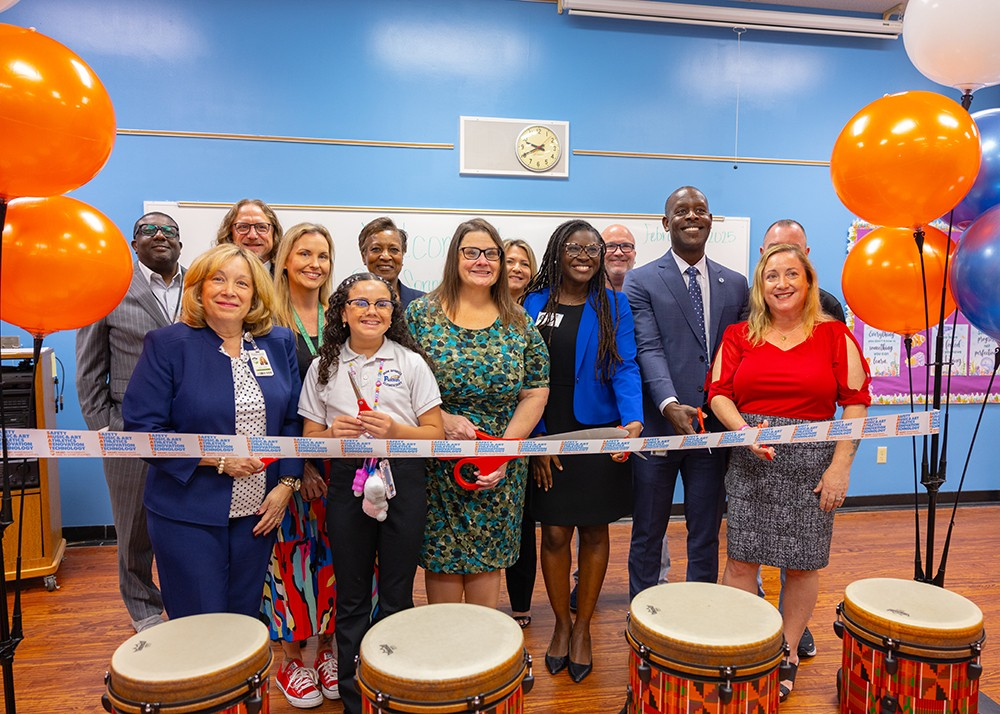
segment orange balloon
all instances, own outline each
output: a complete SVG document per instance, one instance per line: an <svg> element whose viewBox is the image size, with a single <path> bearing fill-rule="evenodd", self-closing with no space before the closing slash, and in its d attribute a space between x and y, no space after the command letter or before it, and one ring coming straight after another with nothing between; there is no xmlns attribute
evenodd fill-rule
<svg viewBox="0 0 1000 714"><path fill-rule="evenodd" d="M106 163L114 143L116 128L113 106L105 88L94 72L75 53L56 41L31 30L0 23L0 199L29 196L53 196L75 189L92 179Z"/></svg>
<svg viewBox="0 0 1000 714"><path fill-rule="evenodd" d="M38 338L59 330L73 329L90 324L105 316L120 303L128 289L132 276L131 250L122 233L104 214L85 203L65 196L17 199L9 203L2 237L3 261L0 273L0 319L22 328Z"/></svg>
<svg viewBox="0 0 1000 714"><path fill-rule="evenodd" d="M980 135L975 123L967 111L949 98L928 91L911 91L884 97L867 105L850 120L837 138L831 159L831 172L834 189L842 202L853 213L874 225L917 227L927 224L956 206L970 190L978 174L981 158Z"/></svg>
<svg viewBox="0 0 1000 714"><path fill-rule="evenodd" d="M845 299L853 312L867 324L877 329L909 336L925 329L924 286L921 275L920 255L911 230L907 228L878 227L855 244L848 255L843 268L842 288ZM937 324L940 313L942 286L945 280L945 249L952 253L957 245L942 232L930 226L924 228L923 256L929 316L932 325ZM945 311L948 316L957 308L949 287L945 297Z"/></svg>

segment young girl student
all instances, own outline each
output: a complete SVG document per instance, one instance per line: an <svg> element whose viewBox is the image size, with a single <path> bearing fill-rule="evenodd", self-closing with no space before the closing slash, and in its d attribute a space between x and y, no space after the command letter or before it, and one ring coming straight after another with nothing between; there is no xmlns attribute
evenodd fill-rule
<svg viewBox="0 0 1000 714"><path fill-rule="evenodd" d="M326 314L323 345L307 373L299 403L299 413L304 419L303 436L320 438L444 439L439 390L425 355L409 333L399 302L386 280L367 272L353 275L344 280L331 297ZM355 658L370 623L372 578L377 555L379 564L379 619L413 606L412 591L426 517L425 468L422 459L386 459L375 465L363 459L333 459L326 515L331 542L345 544L333 550L333 566L337 584L336 621L335 628L344 712L353 714L361 712L361 699L355 687ZM366 514L352 487L359 468L388 474L396 492L388 503L387 517L381 521ZM355 385L371 410L360 411Z"/></svg>

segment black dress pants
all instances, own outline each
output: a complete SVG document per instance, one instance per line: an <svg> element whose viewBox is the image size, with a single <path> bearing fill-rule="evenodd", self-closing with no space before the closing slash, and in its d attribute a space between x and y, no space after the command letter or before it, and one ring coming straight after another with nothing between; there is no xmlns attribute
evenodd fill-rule
<svg viewBox="0 0 1000 714"><path fill-rule="evenodd" d="M397 493L389 502L387 520L380 522L362 512L362 497L356 497L351 489L356 470L364 463L359 459L340 459L331 461L331 473L327 507L327 525L332 548L332 559L337 588L335 634L337 643L340 692L346 714L361 714L361 697L356 685L356 659L362 639L371 625L371 588L377 554L379 567L378 586L379 607L376 621L413 606L413 585L426 519L425 461L421 459L394 459L390 462Z"/></svg>

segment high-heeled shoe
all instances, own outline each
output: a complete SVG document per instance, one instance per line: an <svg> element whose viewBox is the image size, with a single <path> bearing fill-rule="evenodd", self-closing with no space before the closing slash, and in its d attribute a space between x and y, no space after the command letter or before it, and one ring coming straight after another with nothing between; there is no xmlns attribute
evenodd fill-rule
<svg viewBox="0 0 1000 714"><path fill-rule="evenodd" d="M554 675L566 668L569 661L569 655L557 656L553 656L547 653L545 655L545 661L546 667L550 674Z"/></svg>
<svg viewBox="0 0 1000 714"><path fill-rule="evenodd" d="M575 683L579 683L590 674L593 669L593 662L584 665L568 660L568 669L570 677Z"/></svg>

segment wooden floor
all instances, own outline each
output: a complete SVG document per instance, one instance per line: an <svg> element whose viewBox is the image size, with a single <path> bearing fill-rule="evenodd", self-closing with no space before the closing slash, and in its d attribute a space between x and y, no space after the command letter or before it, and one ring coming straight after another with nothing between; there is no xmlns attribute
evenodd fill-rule
<svg viewBox="0 0 1000 714"><path fill-rule="evenodd" d="M23 594L25 639L16 652L14 669L18 711L27 714L61 712L99 712L105 670L116 647L132 634L126 613L118 597L114 546L70 548L58 574L59 590L47 593L40 581L28 582ZM909 511L843 512L837 518L830 566L822 573L820 599L811 623L820 654L801 665L794 695L781 707L783 714L835 712L836 708L835 674L840 662L841 644L830 627L845 586L856 579L877 576L912 578L913 516ZM581 684L573 684L565 672L551 677L541 663L549 639L552 620L540 575L535 592L533 623L525 630L527 647L536 660L534 689L526 698L526 712L618 712L624 702L628 653L623 633L628 604L626 563L630 524L613 524L611 564L594 623L594 673ZM947 587L973 600L984 612L988 633L1000 626L1000 591L996 582L1000 567L1000 506L962 508L948 566ZM982 692L1000 702L1000 657L988 638L983 661ZM673 576L681 577L686 566L679 545L684 539L684 523L675 520L668 531L675 546ZM272 685L271 711L278 714L294 711ZM777 594L775 571L764 569L767 592ZM340 703L325 702L313 712L341 712ZM422 578L418 575L418 602L424 602ZM939 531L942 535L948 514L939 514Z"/></svg>

